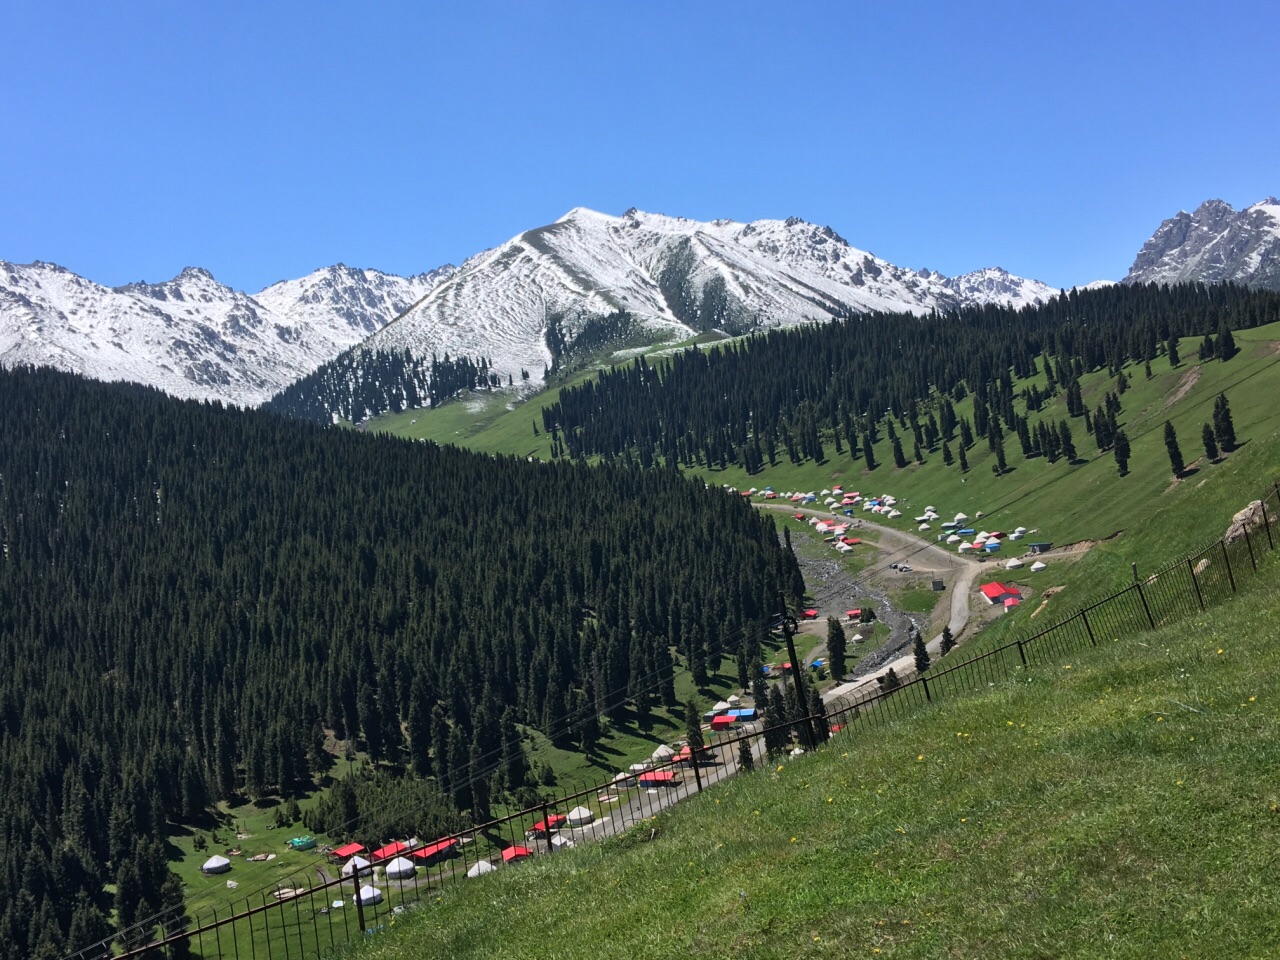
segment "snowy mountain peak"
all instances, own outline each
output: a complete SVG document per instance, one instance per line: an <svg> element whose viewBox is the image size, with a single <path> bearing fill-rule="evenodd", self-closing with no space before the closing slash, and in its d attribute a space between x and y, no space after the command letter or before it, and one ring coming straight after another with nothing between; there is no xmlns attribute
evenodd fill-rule
<svg viewBox="0 0 1280 960"><path fill-rule="evenodd" d="M1163 222L1139 252L1124 282L1170 283L1192 281L1215 282L1233 281L1249 285L1280 289L1280 205L1274 197L1269 197L1238 212L1222 200L1206 200L1192 214L1183 211Z"/></svg>
<svg viewBox="0 0 1280 960"><path fill-rule="evenodd" d="M972 303L1034 304L1055 294L1051 288L998 270L954 278L898 267L852 246L834 230L796 217L743 223L729 219L698 221L630 208L619 217L578 206L550 224L523 232L497 247L474 256L404 315L371 338L370 347L407 349L424 358L432 353L488 357L502 374L552 367L590 323L623 310L641 324L632 337L683 336L713 328L735 332L823 320L868 311L905 311L922 314Z"/></svg>
<svg viewBox="0 0 1280 960"><path fill-rule="evenodd" d="M125 380L150 384L178 396L255 405L399 315L453 268L407 278L347 268L327 268L300 280L280 283L253 297L222 284L206 269L189 266L171 280L158 283L136 282L112 290L57 265L40 262L22 265L0 261L0 365L45 364L104 380Z"/></svg>

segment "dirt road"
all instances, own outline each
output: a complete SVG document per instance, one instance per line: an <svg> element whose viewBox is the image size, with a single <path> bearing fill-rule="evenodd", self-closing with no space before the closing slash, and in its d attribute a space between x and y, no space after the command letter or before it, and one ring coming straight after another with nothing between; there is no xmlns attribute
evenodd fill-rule
<svg viewBox="0 0 1280 960"><path fill-rule="evenodd" d="M858 517L852 518L826 510L798 507L792 504L758 503L759 508L790 514L802 513L827 519L854 520L864 529L874 530L880 537L880 556L872 569L876 571L888 570L893 563L908 562L916 572L941 574L948 580L951 593L948 626L957 642L970 622L969 600L975 579L983 569L983 565L937 544L923 540L914 534ZM886 662L881 662L849 682L835 687L824 694L824 701L846 700L867 688L876 689L876 679L892 668L900 678L914 673L914 658L909 652ZM866 572L858 577L849 574L839 575L843 567L834 556L827 571L825 561L810 561L810 566L820 563L826 576L821 576L821 595L808 580L810 570L806 568L806 582L820 607L824 604L824 595L838 592L844 596L877 591L865 584ZM927 641L927 650L935 657L941 654L941 633Z"/></svg>

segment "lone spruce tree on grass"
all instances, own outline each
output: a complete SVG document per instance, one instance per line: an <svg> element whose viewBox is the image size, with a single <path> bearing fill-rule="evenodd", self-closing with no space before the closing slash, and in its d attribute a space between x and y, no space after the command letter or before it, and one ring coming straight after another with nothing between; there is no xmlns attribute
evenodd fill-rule
<svg viewBox="0 0 1280 960"><path fill-rule="evenodd" d="M955 640L948 624L942 630L940 649L941 649L941 655L946 656L955 646Z"/></svg>
<svg viewBox="0 0 1280 960"><path fill-rule="evenodd" d="M1213 428L1216 439L1222 452L1227 453L1231 452L1236 448L1237 444L1229 403L1224 393L1220 393L1215 401L1213 415Z"/></svg>
<svg viewBox="0 0 1280 960"><path fill-rule="evenodd" d="M698 762L704 743L701 727L701 717L696 704L693 699L686 701L685 711L686 738L690 748L690 752L694 762Z"/></svg>
<svg viewBox="0 0 1280 960"><path fill-rule="evenodd" d="M1180 478L1186 468L1179 446L1175 429L1170 421L1166 420L1164 426L1164 438L1172 472L1175 478Z"/></svg>
<svg viewBox="0 0 1280 960"><path fill-rule="evenodd" d="M918 631L915 631L913 641L913 650L915 662L915 666L917 674L922 675L928 671L931 661L924 638Z"/></svg>
<svg viewBox="0 0 1280 960"><path fill-rule="evenodd" d="M828 617L827 651L830 671L833 678L838 680L844 677L847 667L847 639L844 629L836 617Z"/></svg>
<svg viewBox="0 0 1280 960"><path fill-rule="evenodd" d="M1202 429L1202 440L1206 458L1211 462L1216 462L1219 457L1219 450L1214 430L1210 424L1206 423Z"/></svg>
<svg viewBox="0 0 1280 960"><path fill-rule="evenodd" d="M1130 444L1126 433L1122 430L1117 430L1113 440L1113 450L1120 477L1127 475L1130 456Z"/></svg>

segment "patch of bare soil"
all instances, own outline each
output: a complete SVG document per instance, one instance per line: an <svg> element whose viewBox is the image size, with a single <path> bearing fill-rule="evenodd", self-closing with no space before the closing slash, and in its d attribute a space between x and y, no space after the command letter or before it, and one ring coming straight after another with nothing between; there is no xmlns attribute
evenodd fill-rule
<svg viewBox="0 0 1280 960"><path fill-rule="evenodd" d="M1077 556L1086 552L1101 543L1112 541L1122 536L1124 530L1120 530L1102 539L1088 539L1063 545L1048 552L1047 556L1055 557Z"/></svg>
<svg viewBox="0 0 1280 960"><path fill-rule="evenodd" d="M1065 587L1061 585L1046 588L1043 593L1043 599L1031 615L1032 619L1038 616L1045 607L1052 596L1062 591Z"/></svg>
<svg viewBox="0 0 1280 960"><path fill-rule="evenodd" d="M1166 399L1164 405L1165 410L1169 409L1184 397L1196 384L1200 378L1202 370L1201 366L1195 365L1188 369L1180 379L1177 386Z"/></svg>

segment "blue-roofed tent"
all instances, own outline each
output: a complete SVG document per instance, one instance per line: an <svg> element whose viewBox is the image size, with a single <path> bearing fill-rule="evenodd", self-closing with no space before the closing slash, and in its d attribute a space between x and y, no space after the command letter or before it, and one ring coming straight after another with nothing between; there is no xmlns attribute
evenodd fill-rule
<svg viewBox="0 0 1280 960"><path fill-rule="evenodd" d="M728 711L727 715L735 718L741 721L748 720L756 720L757 712L755 708L741 708Z"/></svg>

